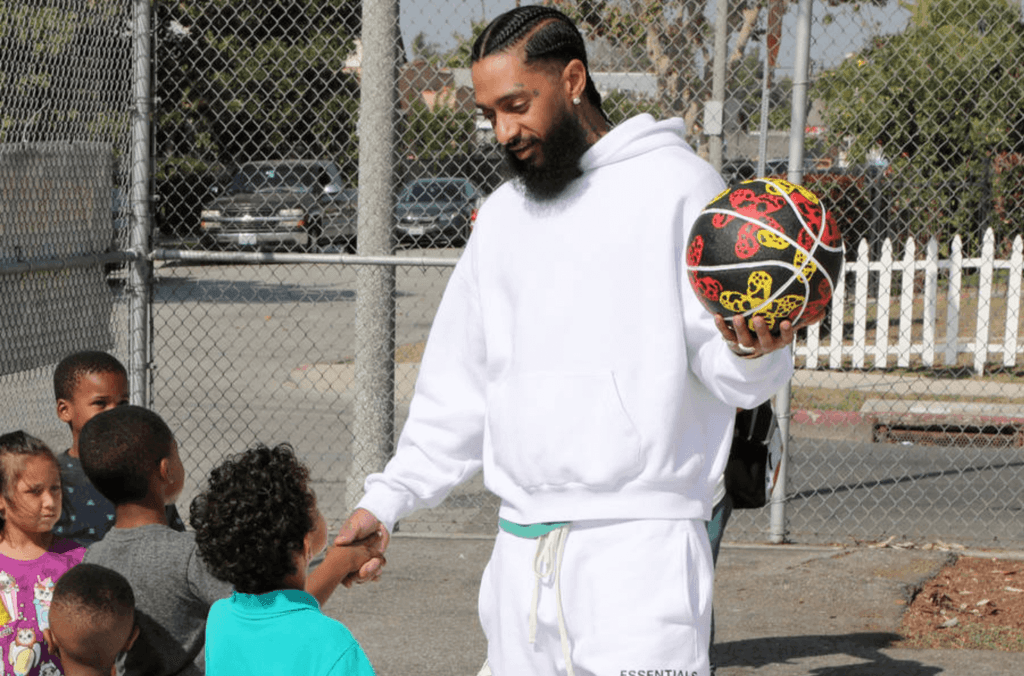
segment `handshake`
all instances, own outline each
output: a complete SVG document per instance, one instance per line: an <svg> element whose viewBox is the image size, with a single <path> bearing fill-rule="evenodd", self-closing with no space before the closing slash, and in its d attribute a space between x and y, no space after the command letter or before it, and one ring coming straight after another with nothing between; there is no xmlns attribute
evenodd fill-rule
<svg viewBox="0 0 1024 676"><path fill-rule="evenodd" d="M378 580L386 563L384 553L388 545L390 536L387 530L381 522L365 509L356 509L342 526L332 546L328 547L323 564L340 577L342 585L348 588L354 583Z"/></svg>

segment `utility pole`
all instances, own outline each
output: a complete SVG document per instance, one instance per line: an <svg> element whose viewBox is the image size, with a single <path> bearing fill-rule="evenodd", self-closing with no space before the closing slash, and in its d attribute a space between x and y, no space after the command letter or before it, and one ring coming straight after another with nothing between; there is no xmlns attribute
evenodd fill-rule
<svg viewBox="0 0 1024 676"><path fill-rule="evenodd" d="M712 99L705 104L704 130L709 140L709 161L716 170L720 172L723 164L725 87L728 31L728 0L717 0L714 46L714 56L712 78Z"/></svg>

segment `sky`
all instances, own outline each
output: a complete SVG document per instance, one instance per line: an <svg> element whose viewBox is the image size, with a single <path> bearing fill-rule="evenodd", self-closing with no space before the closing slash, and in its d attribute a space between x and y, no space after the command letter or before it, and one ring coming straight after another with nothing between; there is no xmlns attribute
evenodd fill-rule
<svg viewBox="0 0 1024 676"><path fill-rule="evenodd" d="M858 12L852 6L828 7L821 1L814 2L812 10L813 23L811 52L812 73L837 65L848 54L862 48L871 36L897 33L904 29L910 12L901 8L896 0L890 0L889 5L882 9L864 2ZM457 44L452 34L470 35L470 21L484 18L491 20L501 13L516 6L516 0L400 0L400 26L405 45L409 48L415 35L422 32L429 42L437 43L443 51ZM778 61L780 78L793 70L795 56L795 31L797 12L795 5L791 5L784 20L783 39ZM714 0L708 0L709 14L713 15Z"/></svg>

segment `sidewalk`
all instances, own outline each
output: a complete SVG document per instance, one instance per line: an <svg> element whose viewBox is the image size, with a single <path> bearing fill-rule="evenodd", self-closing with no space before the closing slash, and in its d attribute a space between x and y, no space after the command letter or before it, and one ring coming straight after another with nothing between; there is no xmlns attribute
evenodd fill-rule
<svg viewBox="0 0 1024 676"><path fill-rule="evenodd" d="M937 573L950 555L933 551L855 548L850 549L724 544L720 555L716 583L717 676L933 676L1008 676L1022 673L1022 654L981 651L891 649L886 647L893 639L911 590ZM380 582L337 591L323 610L347 625L365 649L379 676L474 676L485 658L486 646L477 618L476 601L479 580L491 550L491 538L438 538L398 534L389 546L387 571Z"/></svg>

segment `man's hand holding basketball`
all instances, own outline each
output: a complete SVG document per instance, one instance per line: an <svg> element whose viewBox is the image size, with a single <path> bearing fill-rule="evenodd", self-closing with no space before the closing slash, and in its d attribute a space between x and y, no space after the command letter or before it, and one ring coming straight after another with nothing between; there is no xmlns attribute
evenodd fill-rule
<svg viewBox="0 0 1024 676"><path fill-rule="evenodd" d="M794 327L789 320L780 321L778 335L769 330L765 318L758 316L754 316L751 321L754 327L753 332L749 329L745 320L741 315L734 315L729 322L721 314L715 314L714 319L715 323L723 338L735 354L744 358L753 359L783 348L792 343L798 327Z"/></svg>

